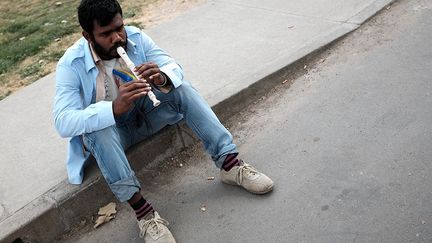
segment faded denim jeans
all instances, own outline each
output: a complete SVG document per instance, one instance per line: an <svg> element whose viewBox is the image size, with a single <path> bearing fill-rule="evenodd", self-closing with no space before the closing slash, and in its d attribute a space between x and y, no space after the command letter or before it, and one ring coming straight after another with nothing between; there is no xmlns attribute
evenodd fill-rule
<svg viewBox="0 0 432 243"><path fill-rule="evenodd" d="M116 118L116 126L111 126L104 129L83 135L84 145L91 153L95 158L102 174L116 197L122 202L129 200L141 187L126 157L125 150L132 145L142 141L166 126L174 124L184 119L186 123L202 141L206 150L211 156L217 167L221 167L227 155L231 153L237 153L237 149L232 140L232 136L229 132L220 122L205 100L201 96L186 80L183 84L166 94L154 89L153 91L161 103L158 107L153 107L152 103L147 96L142 98L136 102L135 107L121 116Z"/></svg>

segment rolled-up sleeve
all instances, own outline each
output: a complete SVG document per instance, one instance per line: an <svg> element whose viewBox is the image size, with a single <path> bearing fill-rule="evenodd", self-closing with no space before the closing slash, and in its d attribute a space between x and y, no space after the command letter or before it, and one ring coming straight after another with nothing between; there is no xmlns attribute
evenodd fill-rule
<svg viewBox="0 0 432 243"><path fill-rule="evenodd" d="M79 74L79 72L72 67L61 63L57 65L56 76L56 92L53 113L55 126L61 137L71 137L103 129L107 127L115 124L111 101L101 101L94 104L84 107L84 101ZM88 82L92 82L90 79Z"/></svg>

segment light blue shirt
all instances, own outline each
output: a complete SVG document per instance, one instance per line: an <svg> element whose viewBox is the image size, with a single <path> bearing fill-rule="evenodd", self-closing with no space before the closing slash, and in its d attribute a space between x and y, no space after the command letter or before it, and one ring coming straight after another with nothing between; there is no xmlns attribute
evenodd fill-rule
<svg viewBox="0 0 432 243"><path fill-rule="evenodd" d="M56 72L56 92L53 111L55 126L61 137L70 137L67 158L67 169L69 182L73 184L82 184L84 173L84 163L90 154L84 150L80 135L100 130L115 124L111 101L103 101L95 102L96 98L96 78L99 72L93 59L90 49L89 44L85 38L82 38L69 48L58 62ZM182 68L167 54L154 43L152 39L137 28L129 26L125 27L128 36L127 53L131 60L136 65L151 61L157 64L162 72L164 72L172 81L174 88L176 88L182 84L183 76Z"/></svg>

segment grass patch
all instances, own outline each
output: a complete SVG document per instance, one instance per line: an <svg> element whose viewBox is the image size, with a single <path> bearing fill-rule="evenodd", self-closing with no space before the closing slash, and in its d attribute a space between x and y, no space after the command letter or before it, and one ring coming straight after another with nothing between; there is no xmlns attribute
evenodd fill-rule
<svg viewBox="0 0 432 243"><path fill-rule="evenodd" d="M23 60L27 57L34 55L39 52L56 39L80 30L77 21L75 8L76 10L77 0L70 0L62 1L61 4L56 4L57 1L52 0L42 1L41 0L27 1L18 0L16 1L7 1L0 6L0 17L3 21L0 24L0 32L2 36L0 44L0 48L3 52L0 52L0 75L12 69L15 64Z"/></svg>
<svg viewBox="0 0 432 243"><path fill-rule="evenodd" d="M131 18L136 16L136 13L134 9L131 9L123 13L123 17L126 18Z"/></svg>
<svg viewBox="0 0 432 243"><path fill-rule="evenodd" d="M22 70L19 71L21 78L25 78L25 77L36 74L41 71L42 67L41 63L35 63L26 67Z"/></svg>

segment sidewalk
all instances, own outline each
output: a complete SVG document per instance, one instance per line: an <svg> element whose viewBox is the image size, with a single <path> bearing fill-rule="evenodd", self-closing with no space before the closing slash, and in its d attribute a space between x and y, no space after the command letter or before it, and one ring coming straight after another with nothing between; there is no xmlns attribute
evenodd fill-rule
<svg viewBox="0 0 432 243"><path fill-rule="evenodd" d="M225 108L236 100L246 98L245 91L263 84L268 76L285 70L294 62L334 41L355 29L363 22L393 0L305 1L288 1L276 0L268 2L263 7L258 0L208 1L171 21L145 31L154 39L157 44L173 56L184 67L186 79L190 80L213 107L223 102ZM54 75L51 74L28 87L12 95L0 102L1 125L0 156L0 242L10 242L18 238L26 238L43 242L50 240L79 221L79 216L84 212L95 212L97 208L95 204L88 205L86 198L102 198L107 201L113 198L96 169L92 167L86 177L84 185L80 186L69 185L66 180L65 162L67 141L59 137L53 127L51 110L54 93ZM179 128L174 127L158 135L150 141L130 151L129 155L136 169L153 165L137 163L140 147L146 147L146 161L156 161L173 154L188 142ZM173 144L168 151L148 150L149 144L161 142ZM216 108L222 115L230 110L223 110L220 105ZM42 225L35 222L44 222Z"/></svg>

